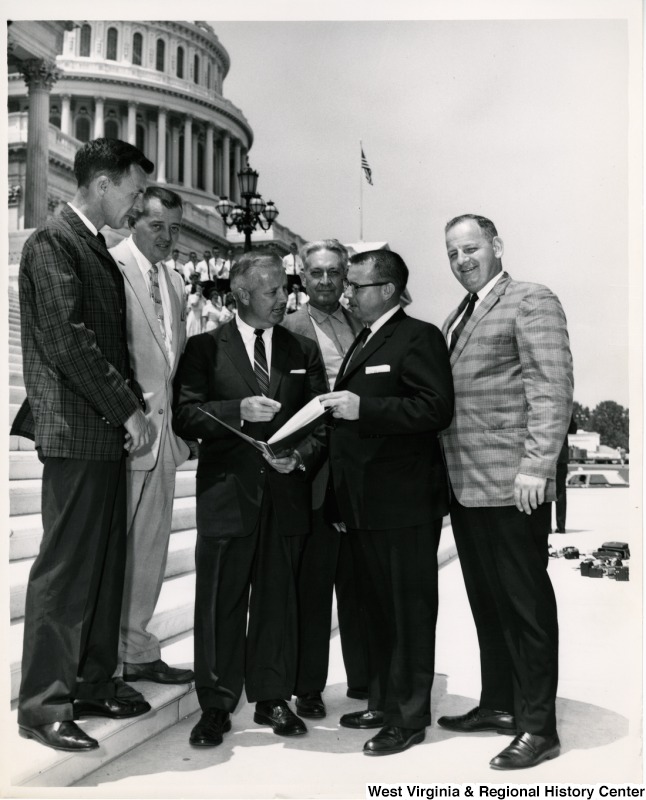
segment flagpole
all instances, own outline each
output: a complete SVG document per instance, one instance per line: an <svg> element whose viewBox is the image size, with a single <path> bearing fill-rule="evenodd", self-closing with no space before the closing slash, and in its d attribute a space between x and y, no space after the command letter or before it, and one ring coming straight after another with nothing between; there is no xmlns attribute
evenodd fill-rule
<svg viewBox="0 0 646 800"><path fill-rule="evenodd" d="M359 158L360 166L359 174L360 188L360 234L359 241L362 242L363 240L363 169L361 160L361 156L363 152L362 147L362 140L360 140L360 160Z"/></svg>

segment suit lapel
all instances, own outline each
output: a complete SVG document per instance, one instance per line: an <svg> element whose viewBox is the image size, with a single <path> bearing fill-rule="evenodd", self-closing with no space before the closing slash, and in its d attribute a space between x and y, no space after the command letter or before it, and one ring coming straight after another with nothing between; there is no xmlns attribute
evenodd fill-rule
<svg viewBox="0 0 646 800"><path fill-rule="evenodd" d="M270 374L269 397L275 398L282 378L287 369L289 346L289 342L283 329L276 325L273 330L272 343L272 353Z"/></svg>
<svg viewBox="0 0 646 800"><path fill-rule="evenodd" d="M242 377L249 386L254 396L260 395L260 388L258 384L248 355L236 323L235 318L223 326L219 339L220 344L225 354Z"/></svg>
<svg viewBox="0 0 646 800"><path fill-rule="evenodd" d="M468 303L470 298L470 294L467 294L456 309L449 316L445 321L442 327L442 333L446 339L449 331L465 308Z"/></svg>
<svg viewBox="0 0 646 800"><path fill-rule="evenodd" d="M347 378L355 373L365 362L370 357L381 347L393 333L400 321L406 317L405 312L400 308L370 339L358 354L354 355L350 363L344 371L339 382L344 382Z"/></svg>
<svg viewBox="0 0 646 800"><path fill-rule="evenodd" d="M157 317L155 316L153 307L145 280L133 254L129 250L128 246L124 244L116 258L124 277L132 289L140 305L146 320L156 341L168 362L168 355Z"/></svg>
<svg viewBox="0 0 646 800"><path fill-rule="evenodd" d="M478 324L486 315L499 301L501 296L505 293L507 286L511 279L506 273L503 273L503 277L498 281L476 309L462 331L454 349L450 357L450 363L453 365L465 347L472 333Z"/></svg>

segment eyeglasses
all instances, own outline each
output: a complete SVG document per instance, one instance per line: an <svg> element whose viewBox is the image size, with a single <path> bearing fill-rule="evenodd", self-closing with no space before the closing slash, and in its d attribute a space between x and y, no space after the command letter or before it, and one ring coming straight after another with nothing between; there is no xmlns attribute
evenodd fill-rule
<svg viewBox="0 0 646 800"><path fill-rule="evenodd" d="M361 289L371 287L387 285L390 281L381 282L365 284L358 284L346 280L345 279L343 283L345 291L350 288L355 294Z"/></svg>

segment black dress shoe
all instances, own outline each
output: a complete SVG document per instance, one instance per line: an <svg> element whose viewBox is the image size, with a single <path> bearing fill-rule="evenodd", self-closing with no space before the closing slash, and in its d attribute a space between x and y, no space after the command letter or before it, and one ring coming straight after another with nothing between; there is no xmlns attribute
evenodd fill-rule
<svg viewBox="0 0 646 800"><path fill-rule="evenodd" d="M73 707L74 719L78 719L82 717L95 716L114 718L126 718L139 716L151 710L150 704L145 701L139 701L120 698L116 697L101 699L78 699L73 701Z"/></svg>
<svg viewBox="0 0 646 800"><path fill-rule="evenodd" d="M208 708L202 712L200 721L194 727L191 732L189 741L192 746L209 747L220 745L223 740L223 734L231 730L231 723L229 713L218 708Z"/></svg>
<svg viewBox="0 0 646 800"><path fill-rule="evenodd" d="M115 686L115 697L129 701L136 700L140 702L146 702L143 694L139 692L125 682L122 677L117 676L112 679Z"/></svg>
<svg viewBox="0 0 646 800"><path fill-rule="evenodd" d="M562 534L566 533L566 529L557 527L555 532L561 534Z"/></svg>
<svg viewBox="0 0 646 800"><path fill-rule="evenodd" d="M36 726L29 726L23 725L19 726L19 735L26 739L34 739L49 747L59 750L74 752L94 750L99 747L99 743L88 735L72 721L59 721Z"/></svg>
<svg viewBox="0 0 646 800"><path fill-rule="evenodd" d="M383 712L374 710L366 710L364 711L355 712L344 714L340 719L340 725L347 728L360 729L380 728L384 725Z"/></svg>
<svg viewBox="0 0 646 800"><path fill-rule="evenodd" d="M131 682L139 680L146 680L163 684L184 684L189 683L194 680L194 674L192 670L172 667L160 659L153 662L139 663L123 663L123 677L125 681Z"/></svg>
<svg viewBox="0 0 646 800"><path fill-rule="evenodd" d="M297 696L295 705L297 713L302 717L317 719L326 717L326 708L320 692L310 692L303 695Z"/></svg>
<svg viewBox="0 0 646 800"><path fill-rule="evenodd" d="M377 735L364 744L363 750L364 754L373 756L388 755L402 752L410 747L423 741L425 737L425 728L419 729L411 729L394 726L384 726Z"/></svg>
<svg viewBox="0 0 646 800"><path fill-rule="evenodd" d="M307 728L301 719L293 713L287 704L284 700L269 700L257 702L254 717L254 722L263 725L269 725L277 735L286 736L292 736L307 734Z"/></svg>
<svg viewBox="0 0 646 800"><path fill-rule="evenodd" d="M348 687L346 694L348 698L359 700L363 700L367 701L369 698L369 694L367 689L363 688L354 688Z"/></svg>
<svg viewBox="0 0 646 800"><path fill-rule="evenodd" d="M440 727L450 730L465 733L488 731L495 731L512 735L516 734L515 716L503 711L498 711L475 707L466 714L455 716L444 716L439 718L437 722Z"/></svg>
<svg viewBox="0 0 646 800"><path fill-rule="evenodd" d="M560 753L560 742L557 733L547 737L528 733L521 733L515 737L511 744L490 761L490 766L495 769L504 770L521 769L535 766L546 760L556 758Z"/></svg>

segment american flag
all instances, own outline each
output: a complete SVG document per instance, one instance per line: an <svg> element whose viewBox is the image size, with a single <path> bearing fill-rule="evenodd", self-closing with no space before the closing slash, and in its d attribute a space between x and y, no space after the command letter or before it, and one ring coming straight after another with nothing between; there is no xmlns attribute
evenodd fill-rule
<svg viewBox="0 0 646 800"><path fill-rule="evenodd" d="M369 165L365 155L362 146L361 149L361 166L364 172L367 182L371 185L373 185L372 176L372 171Z"/></svg>

